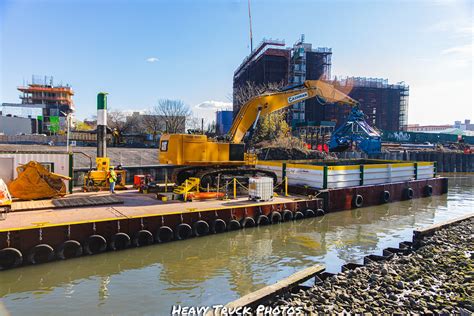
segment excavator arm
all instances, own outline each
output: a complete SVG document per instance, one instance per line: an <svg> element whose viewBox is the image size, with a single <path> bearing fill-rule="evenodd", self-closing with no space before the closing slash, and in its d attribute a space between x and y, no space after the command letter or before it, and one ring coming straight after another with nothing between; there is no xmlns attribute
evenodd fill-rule
<svg viewBox="0 0 474 316"><path fill-rule="evenodd" d="M297 103L314 97L318 97L327 101L325 102L347 104L353 106L358 106L358 102L332 86L332 85L319 80L306 80L303 85L298 86L279 92L266 94L255 97L250 100L242 106L233 122L228 135L232 143L240 143L249 129L255 126L260 116L266 115Z"/></svg>

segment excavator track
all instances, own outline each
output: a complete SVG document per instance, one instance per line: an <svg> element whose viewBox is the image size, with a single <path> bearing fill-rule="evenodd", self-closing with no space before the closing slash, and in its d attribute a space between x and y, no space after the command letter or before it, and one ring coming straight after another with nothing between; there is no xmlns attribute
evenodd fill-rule
<svg viewBox="0 0 474 316"><path fill-rule="evenodd" d="M242 167L240 166L232 168L227 167L223 168L219 168L218 166L211 167L194 166L196 167L188 167L175 169L171 178L175 180L178 185L188 178L191 177L199 178L201 183L201 187L206 188L208 184L212 188L216 188L219 181L219 186L224 185L226 181L236 178L244 184L248 183L248 177L261 176L271 177L276 185L278 179L276 173L272 171L251 167Z"/></svg>

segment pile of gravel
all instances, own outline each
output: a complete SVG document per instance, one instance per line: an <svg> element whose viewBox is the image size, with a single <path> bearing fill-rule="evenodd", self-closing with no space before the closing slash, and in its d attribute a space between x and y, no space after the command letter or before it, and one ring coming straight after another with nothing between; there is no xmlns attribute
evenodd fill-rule
<svg viewBox="0 0 474 316"><path fill-rule="evenodd" d="M374 263L330 277L320 284L307 290L302 290L287 297L277 298L272 305L281 307L285 306L302 307L307 313L341 313L345 312L358 313L407 313L464 314L468 315L474 313L474 268L473 263L474 255L473 218L460 223L438 231L432 237L426 237L422 242L423 246L414 252L407 255L397 255L390 261Z"/></svg>

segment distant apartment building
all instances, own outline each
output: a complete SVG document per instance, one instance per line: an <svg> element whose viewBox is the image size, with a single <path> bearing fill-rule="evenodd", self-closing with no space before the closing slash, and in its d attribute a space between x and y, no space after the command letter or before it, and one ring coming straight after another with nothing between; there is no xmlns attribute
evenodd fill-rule
<svg viewBox="0 0 474 316"><path fill-rule="evenodd" d="M67 85L54 85L53 81L53 77L43 76L32 76L32 82L17 88L22 94L20 95L21 103L3 103L2 107L10 107L22 109L40 109L40 114L35 117L38 121L38 133L56 134L61 130L65 130L66 126L66 119L67 115L74 113L75 109L72 97L74 93L71 87Z"/></svg>
<svg viewBox="0 0 474 316"><path fill-rule="evenodd" d="M409 124L407 127L407 131L416 132L426 132L443 131L445 130L453 127L453 125L446 124L444 125L427 125L413 124Z"/></svg>
<svg viewBox="0 0 474 316"><path fill-rule="evenodd" d="M0 114L0 135L13 135L32 134L36 132L36 120L30 118L18 117L7 115L9 116L4 116Z"/></svg>
<svg viewBox="0 0 474 316"><path fill-rule="evenodd" d="M474 131L474 124L470 122L472 121L469 119L465 119L464 123L463 123L460 121L455 121L454 126L452 127L457 128L463 130L470 131Z"/></svg>
<svg viewBox="0 0 474 316"><path fill-rule="evenodd" d="M186 117L182 116L170 117L166 117L159 115L146 114L142 114L139 112L133 112L132 115L126 117L126 121L130 124L130 129L126 133L143 134L150 134L157 133L161 134L167 130L174 133L185 133L186 129Z"/></svg>
<svg viewBox="0 0 474 316"><path fill-rule="evenodd" d="M464 122L460 121L455 121L453 125L448 124L436 125L427 125L413 124L409 124L407 128L407 131L419 132L430 132L445 131L449 129L458 129L464 131L474 131L474 126L469 119L465 119L465 121Z"/></svg>
<svg viewBox="0 0 474 316"><path fill-rule="evenodd" d="M284 41L265 40L245 59L235 72L233 84L234 98L233 110L235 115L241 105L236 100L235 95L238 90L249 82L256 85L271 82L292 85L302 84L306 80L324 80L333 84L361 103L361 108L368 117L368 122L379 129L395 131L406 130L408 119L408 105L409 87L403 83L389 84L387 79L352 77L337 80L332 78L331 70L332 64L332 49L324 47L314 48L311 43L306 43L303 34L300 39L290 48L285 47ZM288 112L288 120L293 126L310 125L315 126L322 125L322 122L336 122L336 127L346 120L350 110L349 106L343 106L331 104L322 104L314 98L295 104Z"/></svg>

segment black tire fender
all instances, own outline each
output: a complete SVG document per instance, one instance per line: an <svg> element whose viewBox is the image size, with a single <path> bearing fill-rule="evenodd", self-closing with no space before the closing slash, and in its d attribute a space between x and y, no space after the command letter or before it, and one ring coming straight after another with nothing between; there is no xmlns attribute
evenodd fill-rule
<svg viewBox="0 0 474 316"><path fill-rule="evenodd" d="M202 220L197 220L193 225L193 231L194 235L198 237L208 235L210 230L209 225L206 221Z"/></svg>
<svg viewBox="0 0 474 316"><path fill-rule="evenodd" d="M81 245L78 241L74 240L66 240L57 248L56 253L57 257L62 260L79 257L83 254L83 250Z"/></svg>
<svg viewBox="0 0 474 316"><path fill-rule="evenodd" d="M185 223L180 223L176 228L175 232L175 236L177 240L182 240L187 239L191 237L193 232L191 226Z"/></svg>
<svg viewBox="0 0 474 316"><path fill-rule="evenodd" d="M407 187L405 190L405 198L408 199L413 199L414 195L414 191L411 187Z"/></svg>
<svg viewBox="0 0 474 316"><path fill-rule="evenodd" d="M174 231L168 226L160 226L158 230L155 237L156 242L161 243L172 241L174 237Z"/></svg>
<svg viewBox="0 0 474 316"><path fill-rule="evenodd" d="M137 232L134 237L132 243L135 247L138 247L145 246L153 244L154 240L153 234L149 231L144 229Z"/></svg>
<svg viewBox="0 0 474 316"><path fill-rule="evenodd" d="M262 226L270 224L270 220L267 216L262 214L263 215L259 215L256 222L258 226Z"/></svg>
<svg viewBox="0 0 474 316"><path fill-rule="evenodd" d="M36 264L45 263L50 261L53 260L54 256L54 250L50 245L46 244L39 244L30 249L30 250L27 257L28 258L28 262L32 264Z"/></svg>
<svg viewBox="0 0 474 316"><path fill-rule="evenodd" d="M226 231L227 227L227 225L225 221L219 218L218 218L214 220L211 225L211 231L214 233L221 233Z"/></svg>
<svg viewBox="0 0 474 316"><path fill-rule="evenodd" d="M282 216L282 221L286 222L287 221L291 221L293 219L293 215L292 211L291 211L287 209L285 209L284 211L283 209Z"/></svg>
<svg viewBox="0 0 474 316"><path fill-rule="evenodd" d="M23 262L23 255L18 249L9 247L1 250L0 251L0 270L4 270L17 267L21 265Z"/></svg>
<svg viewBox="0 0 474 316"><path fill-rule="evenodd" d="M229 222L227 226L228 230L230 231L237 230L242 228L240 222L234 219L230 221Z"/></svg>
<svg viewBox="0 0 474 316"><path fill-rule="evenodd" d="M95 234L88 237L83 246L84 252L89 255L101 253L105 251L107 247L107 243L105 238L104 237L100 235Z"/></svg>
<svg viewBox="0 0 474 316"><path fill-rule="evenodd" d="M388 191L386 190L382 192L382 201L383 203L387 203L389 202L391 197L391 193Z"/></svg>
<svg viewBox="0 0 474 316"><path fill-rule="evenodd" d="M270 216L271 223L273 224L278 223L282 221L282 217L281 213L277 212L278 211L273 211Z"/></svg>
<svg viewBox="0 0 474 316"><path fill-rule="evenodd" d="M129 235L125 233L121 232L119 232L112 236L111 240L109 244L110 249L115 251L117 250L121 250L125 249L129 247L131 243L131 239Z"/></svg>
<svg viewBox="0 0 474 316"><path fill-rule="evenodd" d="M304 218L304 214L302 212L298 211L296 212L295 213L293 219L295 220L299 220Z"/></svg>
<svg viewBox="0 0 474 316"><path fill-rule="evenodd" d="M426 185L424 189L424 191L425 195L429 197L432 196L433 192L433 187L430 185Z"/></svg>
<svg viewBox="0 0 474 316"><path fill-rule="evenodd" d="M315 216L320 217L320 216L324 216L325 215L325 211L322 209L317 209L316 212Z"/></svg>
<svg viewBox="0 0 474 316"><path fill-rule="evenodd" d="M315 216L315 212L311 209L309 209L309 208L305 210L304 213L305 217L310 218L310 217L314 217Z"/></svg>
<svg viewBox="0 0 474 316"><path fill-rule="evenodd" d="M357 195L354 195L353 199L353 203L352 203L354 207L359 208L363 206L364 200L363 196L359 194L355 194Z"/></svg>
<svg viewBox="0 0 474 316"><path fill-rule="evenodd" d="M255 220L251 217L245 217L245 218L241 220L241 227L244 228L250 228L255 226Z"/></svg>

